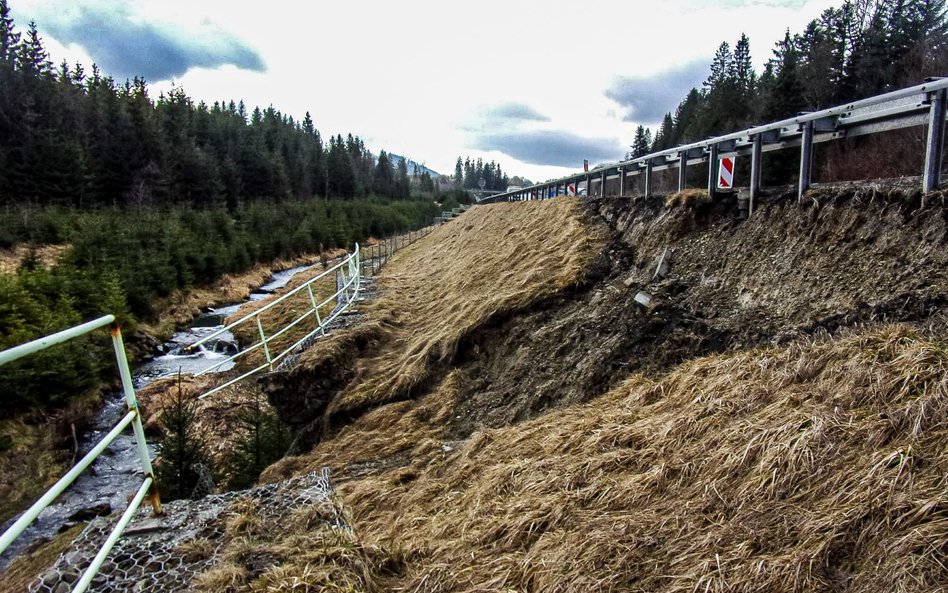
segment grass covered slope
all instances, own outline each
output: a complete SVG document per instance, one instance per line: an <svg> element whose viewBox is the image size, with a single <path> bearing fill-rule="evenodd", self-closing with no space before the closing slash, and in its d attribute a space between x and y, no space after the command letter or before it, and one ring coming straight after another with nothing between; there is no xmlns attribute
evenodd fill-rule
<svg viewBox="0 0 948 593"><path fill-rule="evenodd" d="M923 336L901 325L833 337L798 341L789 346L695 359L655 381L638 374L590 404L569 407L512 427L479 432L455 452L440 452L412 465L349 481L339 488L363 547L390 551L392 557L378 565L374 590L437 591L934 591L948 582L948 351L948 342Z"/></svg>
<svg viewBox="0 0 948 593"><path fill-rule="evenodd" d="M308 410L311 415L300 421L346 422L382 404L416 398L442 381L446 366L453 361L463 340L479 328L579 283L603 244L599 231L585 222L576 201L564 200L541 203L499 204L475 208L398 253L377 278L378 300L360 307L366 314L366 322L321 341L303 355L297 370L268 378L271 402L284 410Z"/></svg>
<svg viewBox="0 0 948 593"><path fill-rule="evenodd" d="M429 317L449 320L460 298L437 291L457 290L463 275L424 292L424 259L407 251L389 270L383 295L363 329L327 341L310 368L333 375L322 384L323 410L358 410L358 414L337 414L312 451L271 466L264 478L272 481L329 465L370 571L364 590L440 592L453 591L937 591L948 583L948 346L945 336L944 207L925 207L895 194L864 201L843 191L831 203L802 207L776 200L748 222L736 223L727 204L583 203L612 228L612 238L600 241L593 276L544 294L506 316L460 326L421 325L419 294L443 308ZM537 204L511 204L493 212L512 240L523 231L513 212L544 216L537 208L568 207L566 200ZM497 416L504 424L478 422L482 410L504 409L516 397L552 403L533 414ZM616 381L597 391L572 385L595 364L611 372ZM649 282L656 255L670 244L676 251L670 279ZM411 358L419 343L435 352L433 341L456 335L454 354ZM639 288L650 290L661 303L646 312L631 301ZM282 381L288 392L322 380L312 372ZM306 575L305 563L286 556L277 561L287 575ZM399 372L420 369L422 378L398 392ZM482 304L492 287L483 285L466 300ZM462 257L458 245L439 244L443 257ZM505 249L505 241L485 239L483 253ZM419 289L398 284L413 277ZM536 218L540 230L556 227ZM603 364L614 357L625 365ZM241 585L253 588L252 574Z"/></svg>

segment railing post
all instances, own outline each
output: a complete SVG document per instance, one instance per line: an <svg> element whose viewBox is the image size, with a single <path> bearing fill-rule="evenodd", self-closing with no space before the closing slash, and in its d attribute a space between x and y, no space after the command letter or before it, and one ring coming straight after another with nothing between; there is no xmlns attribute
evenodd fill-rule
<svg viewBox="0 0 948 593"><path fill-rule="evenodd" d="M155 515L162 515L162 508L160 498L148 450L141 419L141 415L126 355L120 326L115 323L110 326L111 335L127 408L135 413L135 417L132 423L140 462L146 478L151 477L153 481L149 491L149 496Z"/></svg>
<svg viewBox="0 0 948 593"><path fill-rule="evenodd" d="M264 350L266 358L271 371L272 369L272 360L267 340L265 335L260 316L256 316L256 321L259 332Z"/></svg>
<svg viewBox="0 0 948 593"><path fill-rule="evenodd" d="M945 120L946 98L946 89L939 89L930 94L930 106L927 144L926 149L925 170L923 176L923 192L928 193L937 189L940 184L940 171L942 163Z"/></svg>
<svg viewBox="0 0 948 593"><path fill-rule="evenodd" d="M751 170L749 196L748 214L753 216L760 188L762 152L762 137L759 133L753 136Z"/></svg>
<svg viewBox="0 0 948 593"><path fill-rule="evenodd" d="M678 152L679 160L678 192L681 192L685 190L687 186L687 171L688 151Z"/></svg>
<svg viewBox="0 0 948 593"><path fill-rule="evenodd" d="M811 185L812 173L813 147L814 122L812 120L805 122L802 126L802 131L800 161L798 196L798 202L802 202L803 195Z"/></svg>
<svg viewBox="0 0 948 593"><path fill-rule="evenodd" d="M718 145L716 143L709 146L709 166L707 190L711 199L714 199L717 191L717 182L719 151Z"/></svg>
<svg viewBox="0 0 948 593"><path fill-rule="evenodd" d="M647 159L645 165L646 165L645 172L645 197L651 197L653 190L653 164L652 159Z"/></svg>

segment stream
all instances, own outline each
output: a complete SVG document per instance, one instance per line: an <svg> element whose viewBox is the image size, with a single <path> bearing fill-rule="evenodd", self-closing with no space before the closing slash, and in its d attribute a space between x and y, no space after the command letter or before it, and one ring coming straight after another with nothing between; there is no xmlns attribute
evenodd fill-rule
<svg viewBox="0 0 948 593"><path fill-rule="evenodd" d="M42 512L26 531L0 556L0 570L4 569L11 560L34 544L51 538L73 524L126 508L128 501L141 484L142 474L135 439L131 428L127 428L57 500ZM210 309L196 317L187 329L176 332L169 341L161 345L152 360L132 365L134 385L139 389L160 378L196 372L239 351L239 345L233 335L227 332L192 353L185 353L185 347L222 328L226 318L236 313L243 304L264 299L287 284L293 276L313 266L301 266L272 274L270 281L256 290L243 302ZM127 411L122 393L115 393L107 399L90 429L79 438L79 457L89 451L118 421ZM150 455L154 460L157 448L151 441L148 446ZM218 371L228 370L235 365L231 363L221 367ZM1 529L6 530L17 518L12 518Z"/></svg>

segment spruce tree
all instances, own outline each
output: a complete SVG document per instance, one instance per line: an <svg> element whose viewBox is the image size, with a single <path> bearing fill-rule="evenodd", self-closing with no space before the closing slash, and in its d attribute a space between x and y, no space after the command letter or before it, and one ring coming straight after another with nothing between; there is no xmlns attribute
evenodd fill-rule
<svg viewBox="0 0 948 593"><path fill-rule="evenodd" d="M631 158L637 158L645 155L649 153L651 149L650 142L650 132L642 125L638 125L635 131L633 142L631 146Z"/></svg>
<svg viewBox="0 0 948 593"><path fill-rule="evenodd" d="M230 475L228 486L232 489L243 489L253 486L263 471L267 467L280 459L285 455L292 443L292 433L273 411L264 412L258 404L243 412L239 418L239 430L243 432L243 436L236 443L227 460L228 471Z"/></svg>
<svg viewBox="0 0 948 593"><path fill-rule="evenodd" d="M454 178L454 185L455 189L462 189L464 186L464 174L463 163L460 155L457 160L455 169Z"/></svg>
<svg viewBox="0 0 948 593"><path fill-rule="evenodd" d="M171 404L164 412L161 418L161 424L164 430L164 435L158 445L157 475L159 492L164 500L172 500L190 497L199 479L199 474L195 465L200 464L207 465L208 460L204 452L205 448L196 428L196 414L193 403L183 396L179 378L179 383L174 399Z"/></svg>

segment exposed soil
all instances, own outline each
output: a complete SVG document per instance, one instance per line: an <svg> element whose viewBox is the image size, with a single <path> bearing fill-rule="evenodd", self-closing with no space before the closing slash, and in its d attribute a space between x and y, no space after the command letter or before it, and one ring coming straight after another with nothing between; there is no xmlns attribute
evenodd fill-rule
<svg viewBox="0 0 948 593"><path fill-rule="evenodd" d="M795 195L773 196L748 221L738 221L735 200L727 199L666 207L664 198L643 199L609 198L584 201L586 213L611 231L609 246L601 255L588 283L468 336L454 362L463 371L462 392L449 435L462 439L478 428L502 426L533 417L553 407L586 401L608 390L634 371L656 376L687 360L709 354L787 341L796 336L867 323L912 322L945 327L948 298L948 256L944 197L930 198L924 209L915 194L894 188L845 186L811 191L803 205L797 205ZM671 270L665 280L651 281L666 246L673 250ZM642 289L655 299L650 309L639 304L633 298Z"/></svg>

